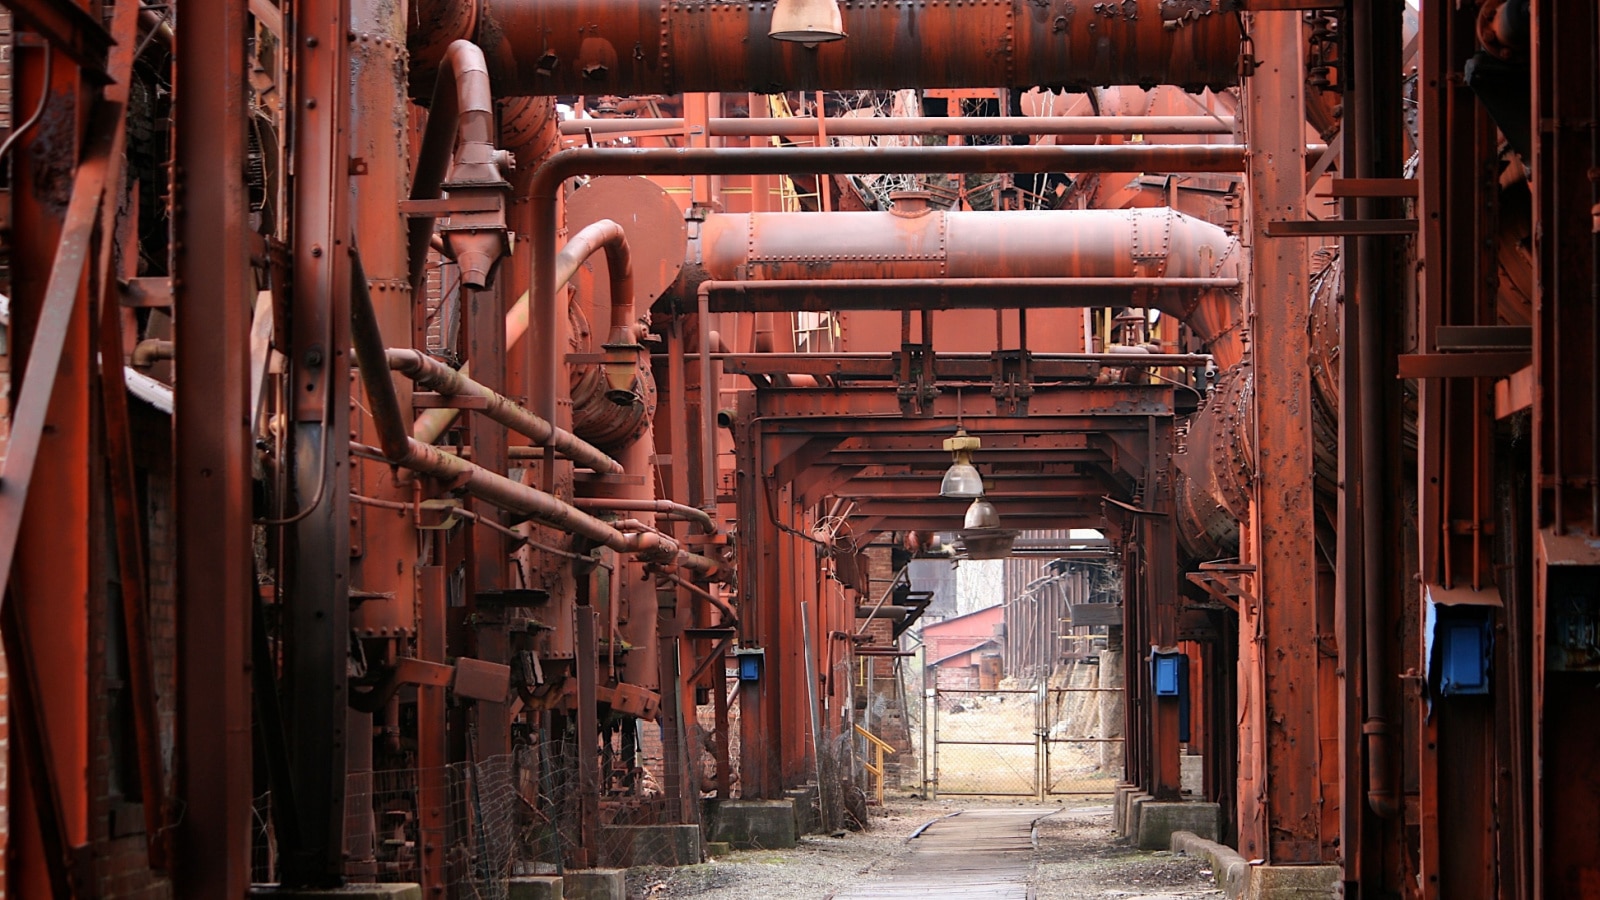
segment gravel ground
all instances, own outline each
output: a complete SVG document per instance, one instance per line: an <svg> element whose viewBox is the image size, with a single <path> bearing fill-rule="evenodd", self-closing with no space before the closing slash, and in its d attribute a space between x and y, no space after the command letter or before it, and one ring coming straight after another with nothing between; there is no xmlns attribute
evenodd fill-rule
<svg viewBox="0 0 1600 900"><path fill-rule="evenodd" d="M1111 813L1109 805L1065 810L1038 823L1034 885L1037 900L1193 900L1223 897L1205 861L1163 852L1141 852L1120 841L1111 826Z"/></svg>
<svg viewBox="0 0 1600 900"><path fill-rule="evenodd" d="M673 900L692 897L710 900L823 900L841 888L869 877L907 851L906 840L919 826L958 809L1033 806L1029 803L962 798L935 802L891 798L884 809L873 808L873 830L839 838L808 836L793 850L735 852L702 865L674 868L640 867L628 872L629 894L635 900ZM1221 897L1204 862L1164 853L1142 853L1120 843L1111 828L1109 806L1067 808L1039 823L1033 882L1037 900L1192 900Z"/></svg>

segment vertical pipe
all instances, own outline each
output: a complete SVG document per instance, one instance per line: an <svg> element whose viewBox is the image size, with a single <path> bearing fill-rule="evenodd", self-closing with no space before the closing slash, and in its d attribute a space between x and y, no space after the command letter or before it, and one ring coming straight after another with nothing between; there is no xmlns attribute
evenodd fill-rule
<svg viewBox="0 0 1600 900"><path fill-rule="evenodd" d="M709 283L703 283L697 293L697 302L701 404L701 438L700 442L702 507L709 514L715 515L717 510L718 440L716 423L719 391L714 379L710 336Z"/></svg>
<svg viewBox="0 0 1600 900"><path fill-rule="evenodd" d="M1391 774L1387 707L1385 614L1387 607L1388 543L1386 539L1388 485L1386 457L1388 410L1384 366L1388 351L1380 293L1382 282L1377 264L1379 239L1355 238L1360 264L1355 276L1358 355L1342 365L1356 367L1359 426L1360 527L1366 715L1363 730L1367 743L1368 804L1376 815L1390 818L1399 811ZM1377 137L1374 75L1370 36L1380 27L1373 10L1376 0L1357 0L1352 9L1352 63L1348 70L1356 113L1346 127L1353 129L1350 146L1357 154L1350 160L1353 178L1372 177L1376 171L1374 155L1386 150L1372 146ZM1356 200L1356 215L1361 218L1376 217L1376 202L1365 198Z"/></svg>
<svg viewBox="0 0 1600 900"><path fill-rule="evenodd" d="M250 703L251 488L247 355L237 349L247 345L250 321L244 299L252 294L246 231L249 216L239 172L246 170L246 0L195 3L184 14L185 39L178 43L173 193L175 371L187 386L175 396L175 489L179 655L177 756L181 761L176 792L184 812L175 836L185 864L174 872L175 896L188 900L243 896L250 883L251 760Z"/></svg>
<svg viewBox="0 0 1600 900"><path fill-rule="evenodd" d="M574 853L578 867L587 868L597 864L599 828L599 788L598 755L595 751L598 738L597 691L598 648L596 636L597 613L590 602L588 578L583 578L579 585L579 604L576 609L576 642L577 708L576 712L578 783L580 822L579 844Z"/></svg>

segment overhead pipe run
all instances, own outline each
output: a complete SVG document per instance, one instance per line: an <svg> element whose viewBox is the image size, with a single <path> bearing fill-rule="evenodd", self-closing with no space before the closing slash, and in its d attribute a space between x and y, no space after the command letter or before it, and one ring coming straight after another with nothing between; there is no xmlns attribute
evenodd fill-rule
<svg viewBox="0 0 1600 900"><path fill-rule="evenodd" d="M1064 0L1030 3L942 0L907 2L840 0L844 40L813 46L768 38L777 2L712 0L461 0L453 16L429 15L410 41L416 67L426 72L447 28L451 37L474 38L486 48L497 91L507 95L604 94L629 95L719 91L770 93L798 90L886 90L903 88L1042 87L1085 89L1093 86L1170 84L1193 90L1238 85L1241 24L1224 0L1193 0L1164 4L1112 3L1093 5Z"/></svg>
<svg viewBox="0 0 1600 900"><path fill-rule="evenodd" d="M541 322L556 322L558 198L565 180L581 175L753 175L804 172L819 174L1017 173L1146 171L1151 172L1238 172L1244 163L1244 148L1236 145L1093 145L1083 146L879 147L670 149L578 148L555 154L534 172L529 189L533 281L530 315ZM546 419L555 419L561 360L555 328L538 332L538 341L527 349L538 412ZM543 466L543 488L554 489L554 467Z"/></svg>
<svg viewBox="0 0 1600 900"><path fill-rule="evenodd" d="M972 212L905 208L898 204L889 212L717 214L707 217L690 249L678 295L686 298L701 278L717 281L718 292L756 294L779 291L784 295L767 306L834 309L939 308L993 304L1027 306L1132 306L1156 308L1186 321L1224 370L1237 364L1244 354L1237 325L1241 255L1238 241L1219 226L1167 209Z"/></svg>
<svg viewBox="0 0 1600 900"><path fill-rule="evenodd" d="M1085 136L1151 134L1172 135L1232 135L1236 124L1232 116L1047 116L1025 117L997 116L924 117L898 116L816 118L799 116L778 118L710 118L705 133L713 137L851 137L952 135L963 136L1018 135L1043 136ZM683 118L565 119L559 126L561 135L603 137L647 130L682 131L690 126Z"/></svg>

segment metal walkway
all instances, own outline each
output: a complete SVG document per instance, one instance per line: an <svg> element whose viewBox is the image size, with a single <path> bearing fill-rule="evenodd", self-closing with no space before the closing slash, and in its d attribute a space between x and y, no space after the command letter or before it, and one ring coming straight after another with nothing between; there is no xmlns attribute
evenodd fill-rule
<svg viewBox="0 0 1600 900"><path fill-rule="evenodd" d="M960 897L966 900L1027 900L1030 896L1029 881L1033 859L1033 824L1057 810L1031 808L1015 809L966 810L932 822L911 839L911 853L900 859L889 873L873 881L834 893L833 900L900 900L910 898Z"/></svg>

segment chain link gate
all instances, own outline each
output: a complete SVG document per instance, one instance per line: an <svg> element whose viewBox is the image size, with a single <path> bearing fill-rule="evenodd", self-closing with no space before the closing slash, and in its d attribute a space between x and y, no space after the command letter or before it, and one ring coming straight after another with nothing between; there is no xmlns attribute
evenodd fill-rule
<svg viewBox="0 0 1600 900"><path fill-rule="evenodd" d="M1110 795L1123 776L1124 758L1122 730L1123 694L1121 687L1041 687L1021 690L928 689L928 706L924 781L930 798L940 795L1026 796L1041 799L1057 795Z"/></svg>

